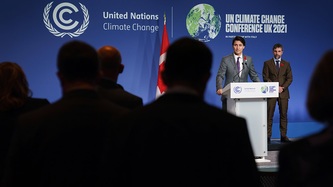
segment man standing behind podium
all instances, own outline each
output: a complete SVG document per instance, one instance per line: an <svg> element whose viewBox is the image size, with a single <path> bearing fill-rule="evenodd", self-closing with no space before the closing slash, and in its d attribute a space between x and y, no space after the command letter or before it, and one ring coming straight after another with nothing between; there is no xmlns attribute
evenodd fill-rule
<svg viewBox="0 0 333 187"><path fill-rule="evenodd" d="M218 95L222 95L222 84L224 80L223 88L232 82L248 82L248 75L253 82L260 82L260 80L252 62L252 58L243 54L243 51L245 47L245 40L242 36L237 36L232 40L233 53L222 58L218 72L216 78L216 92ZM223 95L221 98L222 102L222 108L226 111L226 99Z"/></svg>
<svg viewBox="0 0 333 187"><path fill-rule="evenodd" d="M288 120L287 116L289 97L290 99L289 91L288 87L291 85L293 78L290 63L282 59L283 50L283 46L278 43L273 46L273 58L270 59L264 62L263 73L262 72L264 82L279 82L279 98L268 98L267 101L267 140L269 144L272 133L272 126L274 113L276 105L276 102L278 102L280 117L280 130L281 142L291 142L287 136L287 126Z"/></svg>

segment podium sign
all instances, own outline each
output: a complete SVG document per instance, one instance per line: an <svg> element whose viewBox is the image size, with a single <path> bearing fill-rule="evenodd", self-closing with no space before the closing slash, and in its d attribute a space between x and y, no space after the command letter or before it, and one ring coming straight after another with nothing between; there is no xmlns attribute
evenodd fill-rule
<svg viewBox="0 0 333 187"><path fill-rule="evenodd" d="M271 98L278 97L279 95L278 91L279 87L278 82L241 82L237 83L231 83L226 86L223 90L223 95L231 95L227 97L234 98Z"/></svg>
<svg viewBox="0 0 333 187"><path fill-rule="evenodd" d="M256 157L263 158L268 155L267 146L267 98L275 98L279 96L278 89L279 91L279 86L278 82L241 82L237 83L231 83L226 86L223 90L222 94L227 100L227 111L241 117L246 118L250 138L254 153Z"/></svg>

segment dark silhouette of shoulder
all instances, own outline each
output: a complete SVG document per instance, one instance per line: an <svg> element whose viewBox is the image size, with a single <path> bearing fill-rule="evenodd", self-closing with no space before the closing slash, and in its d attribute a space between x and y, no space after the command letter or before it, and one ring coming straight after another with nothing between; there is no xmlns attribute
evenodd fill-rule
<svg viewBox="0 0 333 187"><path fill-rule="evenodd" d="M105 98L121 106L123 106L129 109L135 109L143 106L143 102L142 98L131 93L127 91L119 84L111 80L106 79L102 79L99 83L97 87L98 92Z"/></svg>
<svg viewBox="0 0 333 187"><path fill-rule="evenodd" d="M29 97L24 105L18 108L12 109L8 111L0 112L0 182L3 175L4 166L5 164L5 160L7 156L11 140L16 127L16 121L19 116L47 105L51 103L47 99L41 98L33 98Z"/></svg>

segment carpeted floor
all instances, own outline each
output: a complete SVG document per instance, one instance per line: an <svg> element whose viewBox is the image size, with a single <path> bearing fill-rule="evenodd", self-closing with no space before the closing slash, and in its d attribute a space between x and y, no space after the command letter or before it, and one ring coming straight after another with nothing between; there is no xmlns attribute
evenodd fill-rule
<svg viewBox="0 0 333 187"><path fill-rule="evenodd" d="M280 148L287 144L288 143L284 143L280 142L280 139L271 139L271 143L269 144L268 145L268 152L267 157L266 157L262 159L256 159L259 171L275 172L278 168L278 153ZM292 141L296 139L291 139Z"/></svg>
<svg viewBox="0 0 333 187"><path fill-rule="evenodd" d="M275 150L273 151L268 151L268 155L265 159L266 161L270 161L268 162L259 162L257 161L258 170L260 174L260 181L263 187L276 187L277 178L278 166L278 164L277 159L279 150Z"/></svg>
<svg viewBox="0 0 333 187"><path fill-rule="evenodd" d="M289 143L284 143L280 142L280 139L271 139L271 143L269 144L268 145L268 152L267 157L266 157L262 159L256 159L257 164L259 172L260 172L260 179L263 187L274 187L276 186L278 167L278 158L279 150L285 145ZM294 141L297 139L292 139L290 140Z"/></svg>
<svg viewBox="0 0 333 187"><path fill-rule="evenodd" d="M270 171L272 172L277 171L278 167L278 156L280 148L287 144L288 143L283 143L279 140L281 139L271 139L271 143L269 144L268 145L268 150L267 157L265 157L261 159L256 159L258 167L260 171ZM294 140L292 139L291 139L292 141Z"/></svg>

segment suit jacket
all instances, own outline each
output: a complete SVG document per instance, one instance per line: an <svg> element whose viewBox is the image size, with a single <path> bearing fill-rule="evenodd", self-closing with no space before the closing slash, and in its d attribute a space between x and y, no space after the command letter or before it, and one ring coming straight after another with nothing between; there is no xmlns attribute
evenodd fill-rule
<svg viewBox="0 0 333 187"><path fill-rule="evenodd" d="M262 73L264 82L279 82L279 86L280 86L284 87L284 91L279 94L279 97L282 98L290 98L289 89L288 89L291 84L293 80L292 70L289 62L286 61L282 59L280 63L280 67L278 72L273 58L264 62L263 71Z"/></svg>
<svg viewBox="0 0 333 187"><path fill-rule="evenodd" d="M124 154L122 155L123 163L119 168L122 168L125 180L120 184L126 184L126 186L144 186L148 187L157 186L161 187L178 186L243 186L244 182L251 186L259 186L260 183L254 156L249 137L245 119L233 115L207 104L200 98L195 95L180 93L166 93L153 102L139 109L132 112L123 119L117 134L122 138L127 137L125 140L119 142L126 142L124 148ZM115 151L112 151L108 154L113 155Z"/></svg>
<svg viewBox="0 0 333 187"><path fill-rule="evenodd" d="M328 128L326 128L319 132L291 143L282 147L279 152L278 159L279 164L278 179L278 187L303 187L332 186L333 170L333 154L332 150L333 146L333 128L331 123Z"/></svg>
<svg viewBox="0 0 333 187"><path fill-rule="evenodd" d="M97 88L100 94L105 98L117 104L125 107L130 109L134 109L143 106L143 102L142 98L135 95L131 93L126 91L121 85L111 80L106 79L102 79L99 84Z"/></svg>
<svg viewBox="0 0 333 187"><path fill-rule="evenodd" d="M234 58L234 54L230 54L230 55L223 57L220 64L216 78L216 90L224 88L227 85L232 82L248 82L248 76L254 82L260 82L257 72L254 67L251 56L247 56L243 54L243 64L244 62L243 68L241 71L241 76L239 77L236 63ZM223 83L224 80L224 85Z"/></svg>
<svg viewBox="0 0 333 187"><path fill-rule="evenodd" d="M99 176L98 170L105 137L104 134L106 126L113 125L113 120L124 113L128 112L128 110L113 103L99 97L96 91L90 90L76 90L64 95L59 101L47 106L22 115L18 120L18 128L14 135L9 154L4 180L3 186L81 186L96 186Z"/></svg>
<svg viewBox="0 0 333 187"><path fill-rule="evenodd" d="M27 102L21 107L14 109L8 111L0 112L0 182L3 175L3 174L5 159L7 155L9 147L10 142L12 138L13 133L16 127L15 124L16 119L21 115L25 113L36 109L43 106L50 104L50 103L47 99L41 98L28 98Z"/></svg>

